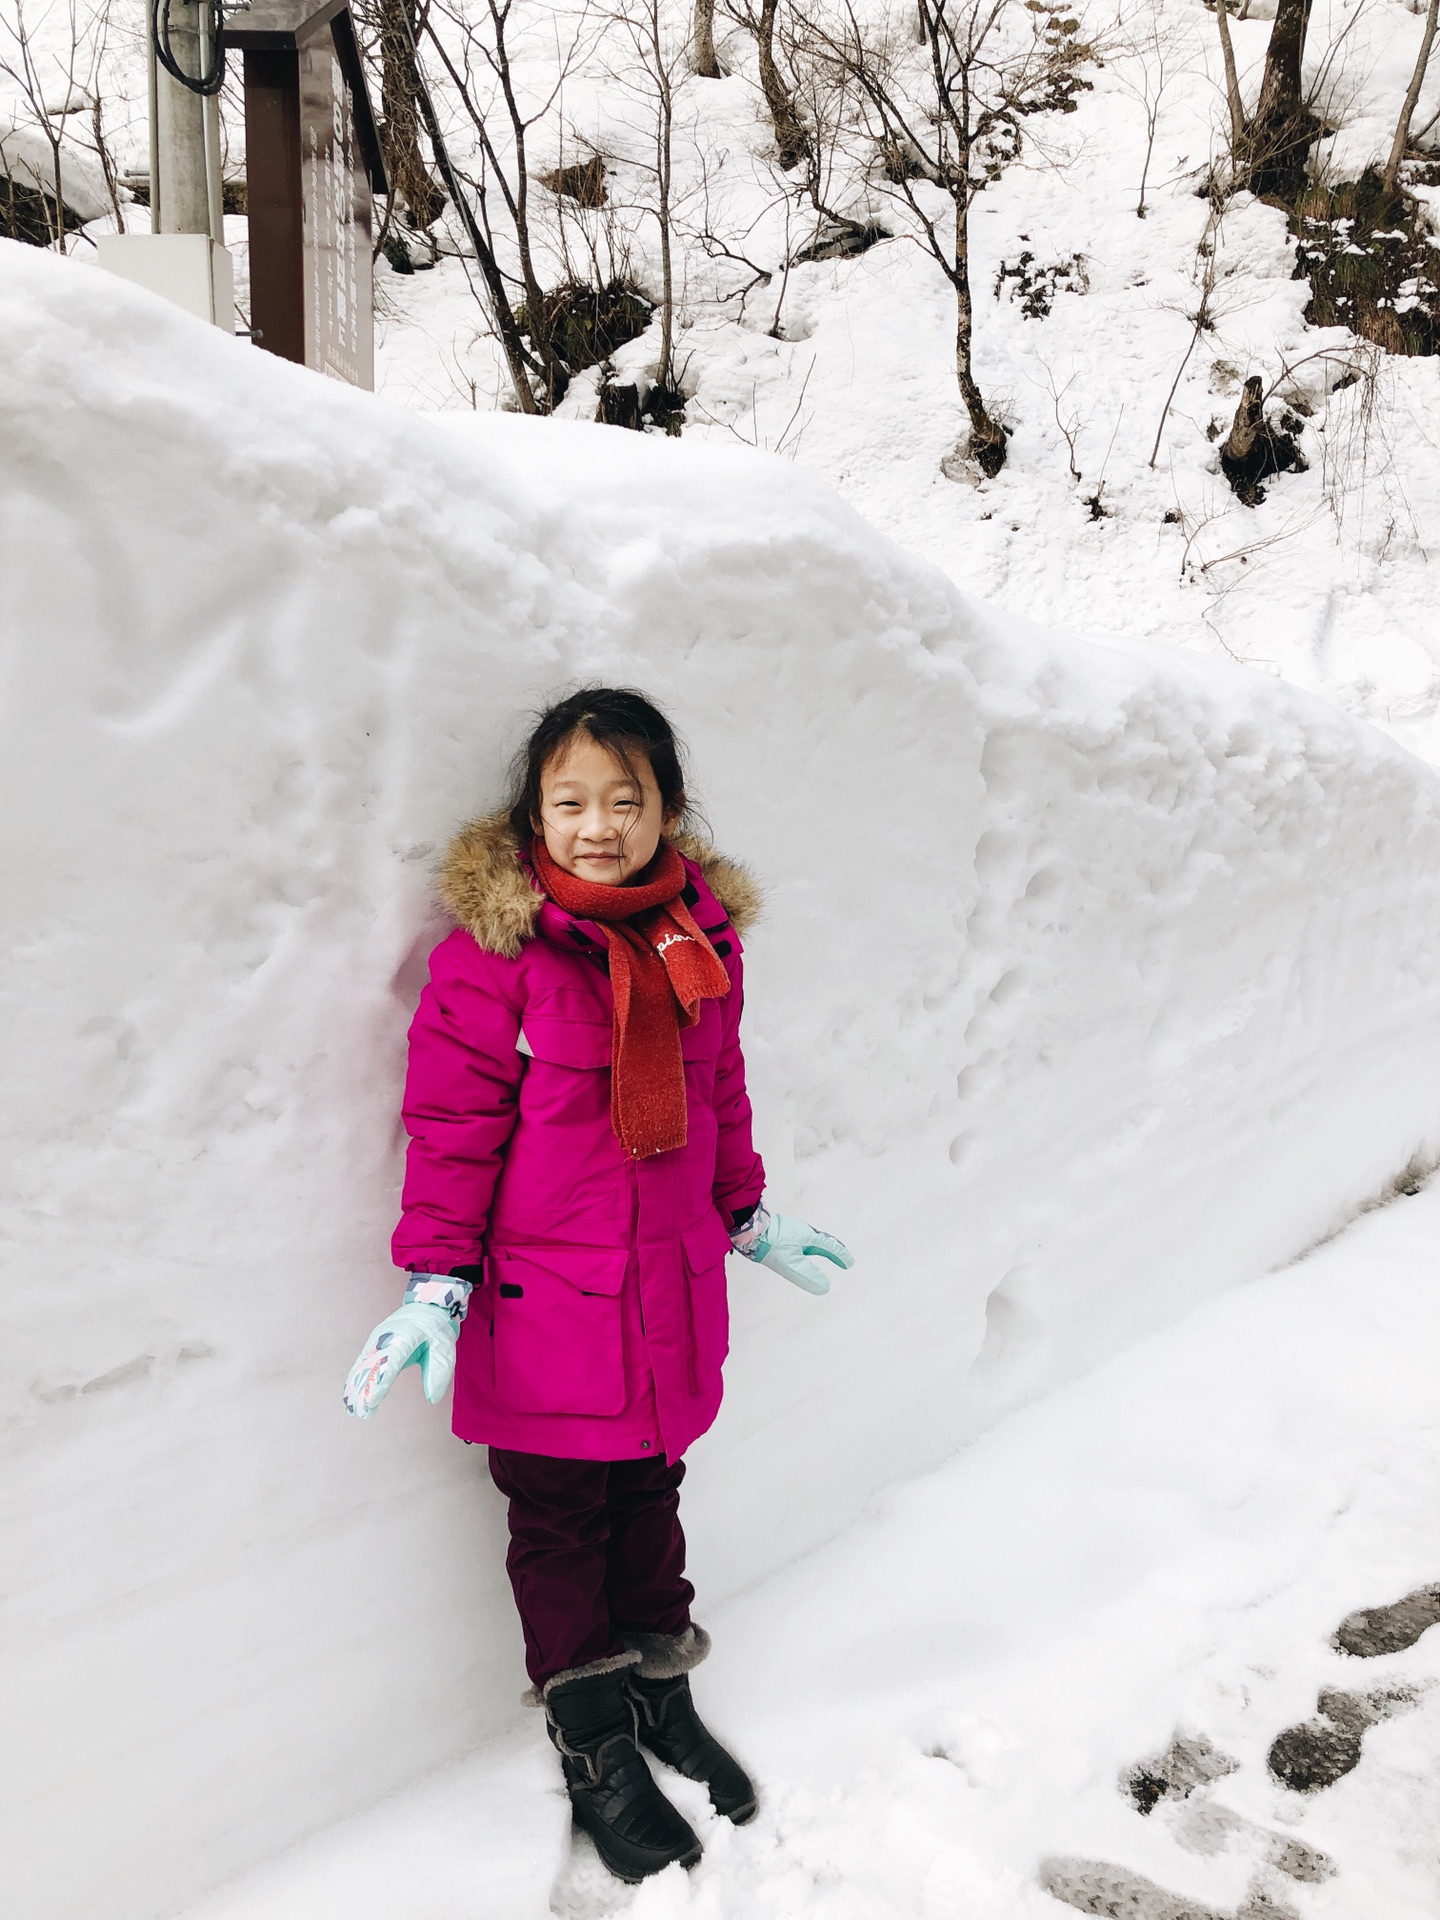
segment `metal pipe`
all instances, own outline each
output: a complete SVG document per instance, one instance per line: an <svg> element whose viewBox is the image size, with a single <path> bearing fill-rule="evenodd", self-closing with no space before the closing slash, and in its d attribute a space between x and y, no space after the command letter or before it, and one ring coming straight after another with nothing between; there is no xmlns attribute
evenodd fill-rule
<svg viewBox="0 0 1440 1920"><path fill-rule="evenodd" d="M160 175L158 105L158 65L153 36L149 28L147 10L147 27L146 31L149 129L150 225L151 233L161 232Z"/></svg>
<svg viewBox="0 0 1440 1920"><path fill-rule="evenodd" d="M203 98L204 157L207 198L211 238L218 245L224 245L223 191L219 99L219 94ZM214 49L211 0L187 0L198 5L201 70L206 73L210 70Z"/></svg>

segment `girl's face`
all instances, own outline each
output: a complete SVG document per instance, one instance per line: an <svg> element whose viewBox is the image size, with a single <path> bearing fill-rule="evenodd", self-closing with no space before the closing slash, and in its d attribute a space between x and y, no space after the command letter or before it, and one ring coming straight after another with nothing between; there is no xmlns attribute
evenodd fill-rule
<svg viewBox="0 0 1440 1920"><path fill-rule="evenodd" d="M629 754L639 782L631 777L610 750L581 733L555 752L541 774L541 828L547 852L561 869L579 878L608 885L623 885L643 871L653 857L667 822L661 796L646 754L632 747Z"/></svg>

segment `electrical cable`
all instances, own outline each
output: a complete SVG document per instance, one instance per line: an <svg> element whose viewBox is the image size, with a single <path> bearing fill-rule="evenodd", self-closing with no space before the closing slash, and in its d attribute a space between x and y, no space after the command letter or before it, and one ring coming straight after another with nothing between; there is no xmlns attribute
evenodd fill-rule
<svg viewBox="0 0 1440 1920"><path fill-rule="evenodd" d="M182 0L183 5L207 5L211 16L211 50L208 70L197 76L187 72L175 56L170 37L170 12L172 0L152 0L150 20L151 37L157 59L166 72L189 92L204 97L213 97L221 91L225 78L224 8L220 0Z"/></svg>

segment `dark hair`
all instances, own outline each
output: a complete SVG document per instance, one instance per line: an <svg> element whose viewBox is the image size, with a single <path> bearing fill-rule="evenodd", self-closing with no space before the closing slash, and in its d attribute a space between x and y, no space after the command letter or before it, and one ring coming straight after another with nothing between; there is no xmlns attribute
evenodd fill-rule
<svg viewBox="0 0 1440 1920"><path fill-rule="evenodd" d="M654 704L634 689L585 687L546 708L512 764L509 815L514 832L523 843L533 833L540 816L541 778L548 761L578 735L584 735L611 752L629 777L641 786L632 755L638 749L647 759L659 791L667 821L672 822L688 813L681 746L670 723Z"/></svg>

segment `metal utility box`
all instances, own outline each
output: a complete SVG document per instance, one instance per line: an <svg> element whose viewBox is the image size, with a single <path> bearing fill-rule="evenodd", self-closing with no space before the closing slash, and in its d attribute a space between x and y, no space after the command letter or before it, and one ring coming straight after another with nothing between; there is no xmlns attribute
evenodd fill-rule
<svg viewBox="0 0 1440 1920"><path fill-rule="evenodd" d="M99 235L96 258L99 266L159 294L200 319L232 334L234 327L234 300L231 255L204 233L150 232Z"/></svg>
<svg viewBox="0 0 1440 1920"><path fill-rule="evenodd" d="M387 191L382 156L351 16L343 0L254 0L248 11L226 17L225 43L243 52L250 267L251 324L263 349L362 387L374 387L372 194Z"/></svg>

